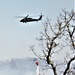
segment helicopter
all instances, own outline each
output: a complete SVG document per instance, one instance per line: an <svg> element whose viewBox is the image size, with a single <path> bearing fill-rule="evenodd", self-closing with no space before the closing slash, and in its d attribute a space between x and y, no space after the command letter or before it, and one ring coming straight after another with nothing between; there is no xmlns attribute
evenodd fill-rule
<svg viewBox="0 0 75 75"><path fill-rule="evenodd" d="M42 16L45 16L41 14L39 18L37 19L29 17L29 15L28 15L19 21L24 23L31 22L37 21L37 22L41 20L42 18Z"/></svg>

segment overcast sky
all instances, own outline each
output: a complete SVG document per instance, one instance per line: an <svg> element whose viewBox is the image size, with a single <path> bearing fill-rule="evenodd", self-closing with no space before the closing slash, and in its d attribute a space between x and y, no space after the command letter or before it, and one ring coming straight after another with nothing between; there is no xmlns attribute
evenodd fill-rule
<svg viewBox="0 0 75 75"><path fill-rule="evenodd" d="M35 44L36 44L36 38L40 36L40 32L41 32L43 27L42 23L46 20L47 16L54 21L55 21L57 16L59 16L59 12L60 13L62 12L62 8L66 8L66 10L71 11L71 9L74 9L74 0L0 0L0 60L4 60L14 58L30 57L32 57L35 55L30 51L29 50L29 46ZM24 16L28 15L33 16L36 18L38 18L40 14L41 12L44 16L41 21L40 20L37 24L37 22L29 23L24 24L19 22L20 20L20 18L13 18L16 16ZM37 49L38 51L38 48Z"/></svg>

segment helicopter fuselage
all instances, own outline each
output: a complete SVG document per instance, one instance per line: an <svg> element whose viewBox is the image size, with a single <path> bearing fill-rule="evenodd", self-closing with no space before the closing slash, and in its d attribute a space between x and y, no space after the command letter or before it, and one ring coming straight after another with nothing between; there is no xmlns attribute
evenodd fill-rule
<svg viewBox="0 0 75 75"><path fill-rule="evenodd" d="M20 20L20 22L27 23L25 22L29 22L38 21L42 19L42 14L38 19L34 19L32 18L26 17Z"/></svg>
<svg viewBox="0 0 75 75"><path fill-rule="evenodd" d="M21 19L20 22L24 22L22 23L27 22L38 21L38 19L26 18L25 19Z"/></svg>

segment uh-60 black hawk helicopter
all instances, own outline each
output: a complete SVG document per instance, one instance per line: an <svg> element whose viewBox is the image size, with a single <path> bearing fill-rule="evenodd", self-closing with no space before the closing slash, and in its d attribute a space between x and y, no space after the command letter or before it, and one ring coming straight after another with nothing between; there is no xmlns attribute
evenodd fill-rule
<svg viewBox="0 0 75 75"><path fill-rule="evenodd" d="M41 14L39 18L38 19L27 17L30 15L28 15L19 21L25 23L29 22L40 21L42 18L42 16L45 16Z"/></svg>

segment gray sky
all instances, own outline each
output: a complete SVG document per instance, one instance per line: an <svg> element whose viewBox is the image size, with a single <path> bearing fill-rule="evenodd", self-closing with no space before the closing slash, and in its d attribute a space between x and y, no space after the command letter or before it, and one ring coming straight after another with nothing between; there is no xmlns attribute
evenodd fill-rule
<svg viewBox="0 0 75 75"><path fill-rule="evenodd" d="M71 11L71 9L74 9L74 0L0 0L0 60L4 60L14 58L30 57L32 57L35 55L30 51L29 50L29 46L37 43L36 40L36 38L40 36L40 32L42 31L43 27L42 23L46 20L47 16L55 22L56 19L58 15L59 17L59 13L61 13L62 8L66 8L67 10ZM13 18L16 16L25 16L29 14L31 16L35 16L33 17L38 18L40 14L41 13L45 16L42 19L42 20L37 23L38 22L28 23L24 24L19 22L21 20L18 18ZM38 51L38 46L37 49Z"/></svg>

